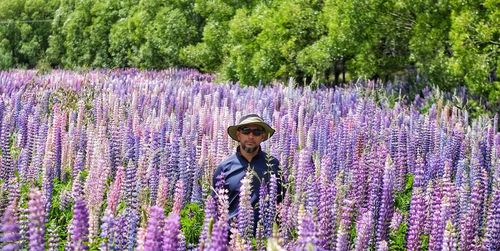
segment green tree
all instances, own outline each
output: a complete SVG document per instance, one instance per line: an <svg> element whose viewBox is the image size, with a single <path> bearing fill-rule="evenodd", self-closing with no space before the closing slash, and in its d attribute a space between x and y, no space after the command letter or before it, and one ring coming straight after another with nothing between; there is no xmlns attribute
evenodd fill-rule
<svg viewBox="0 0 500 251"><path fill-rule="evenodd" d="M92 23L91 9L94 4L94 0L83 0L77 2L75 6L75 10L70 14L65 22L62 30L64 37L64 47L66 51L63 63L64 66L72 68L79 67L90 67L93 60L93 53L94 49L91 45L89 38L91 36L90 27Z"/></svg>
<svg viewBox="0 0 500 251"><path fill-rule="evenodd" d="M198 68L204 71L212 72L217 71L220 67L226 54L226 46L228 42L228 38L229 22L235 14L237 10L244 7L251 8L254 3L248 0L243 1L233 0L216 0L212 1L196 0L193 10L197 14L201 16L199 23L204 23L200 42L186 47L181 50L180 55L181 60L186 66Z"/></svg>
<svg viewBox="0 0 500 251"><path fill-rule="evenodd" d="M112 64L111 56L109 52L110 44L110 31L113 24L118 20L120 7L117 1L111 0L104 1L99 1L91 8L92 22L91 26L89 27L90 37L89 36L90 47L93 48L93 59L91 65L93 67L109 68Z"/></svg>
<svg viewBox="0 0 500 251"><path fill-rule="evenodd" d="M111 27L109 37L109 52L112 59L111 63L112 67L129 67L134 65L130 58L137 52L137 46L132 35L134 28L133 24L130 20L129 16L133 15L136 10L136 7L138 3L138 0L130 0L126 1L119 1L120 6L118 13L119 18Z"/></svg>
<svg viewBox="0 0 500 251"><path fill-rule="evenodd" d="M142 67L151 68L161 68L172 67L180 65L179 54L180 49L187 44L191 43L196 38L196 30L195 26L189 24L185 15L180 9L173 9L170 7L162 7L156 15L155 19L150 22L147 26L145 34L145 43L141 46L140 53L142 56L144 64Z"/></svg>
<svg viewBox="0 0 500 251"><path fill-rule="evenodd" d="M451 22L450 41L453 54L450 59L449 71L456 77L462 79L472 93L488 100L488 107L496 112L500 111L500 83L498 78L498 74L500 37L500 2L493 0L462 1L454 0L451 3L453 7L451 18Z"/></svg>
<svg viewBox="0 0 500 251"><path fill-rule="evenodd" d="M448 1L441 1L421 0L416 4L409 4L404 7L411 10L416 19L408 21L412 28L412 34L409 42L410 56L411 63L415 65L417 71L423 83L432 83L437 85L443 90L449 90L456 84L456 80L450 75L448 69L449 59L451 55L451 49L449 45L449 39L451 7Z"/></svg>
<svg viewBox="0 0 500 251"><path fill-rule="evenodd" d="M223 66L221 71L223 76L231 80L238 80L244 84L256 84L261 81L267 83L275 79L286 80L290 77L295 77L301 82L305 79L309 83L311 75L304 71L301 67L297 66L297 55L306 47L317 40L326 30L317 22L319 12L322 6L322 1L282 1L270 3L261 3L253 9L240 9L231 21L229 27L229 38L227 48L227 55L224 59Z"/></svg>
<svg viewBox="0 0 500 251"><path fill-rule="evenodd" d="M74 11L75 5L75 0L61 0L59 5L56 11L55 11L53 20L51 26L51 33L48 38L48 47L46 51L46 60L52 67L63 66L63 59L66 55L65 40L65 36L63 33L63 27L70 14Z"/></svg>

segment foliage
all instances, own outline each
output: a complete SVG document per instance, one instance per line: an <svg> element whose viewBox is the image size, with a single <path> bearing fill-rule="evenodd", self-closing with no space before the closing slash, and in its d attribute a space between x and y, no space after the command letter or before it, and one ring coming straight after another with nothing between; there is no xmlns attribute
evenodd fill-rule
<svg viewBox="0 0 500 251"><path fill-rule="evenodd" d="M199 239L203 225L204 217L204 213L202 209L198 204L194 203L190 203L185 206L182 210L180 214L181 220L180 218L181 228L183 233L186 239L187 244L199 244Z"/></svg>

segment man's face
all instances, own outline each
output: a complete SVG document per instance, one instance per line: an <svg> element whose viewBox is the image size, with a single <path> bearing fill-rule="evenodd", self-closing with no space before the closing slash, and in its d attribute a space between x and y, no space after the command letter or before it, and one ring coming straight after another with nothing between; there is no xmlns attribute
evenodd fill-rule
<svg viewBox="0 0 500 251"><path fill-rule="evenodd" d="M252 153L258 150L260 144L265 138L265 131L261 126L250 124L251 125L246 125L239 128L238 127L237 134L236 133L237 138L240 143L241 149L248 153Z"/></svg>

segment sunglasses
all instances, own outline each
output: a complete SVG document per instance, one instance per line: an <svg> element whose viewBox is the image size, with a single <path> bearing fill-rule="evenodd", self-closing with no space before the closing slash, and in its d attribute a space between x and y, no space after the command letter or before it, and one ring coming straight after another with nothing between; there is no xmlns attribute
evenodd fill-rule
<svg viewBox="0 0 500 251"><path fill-rule="evenodd" d="M253 129L248 127L244 127L239 129L240 132L245 135L250 135L248 134L253 133L253 135L258 136L262 135L264 132L264 130L259 128L253 128Z"/></svg>

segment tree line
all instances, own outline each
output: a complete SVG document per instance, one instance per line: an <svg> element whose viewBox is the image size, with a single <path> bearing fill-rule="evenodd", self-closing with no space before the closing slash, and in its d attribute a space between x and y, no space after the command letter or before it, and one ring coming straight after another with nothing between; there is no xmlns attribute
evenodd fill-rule
<svg viewBox="0 0 500 251"><path fill-rule="evenodd" d="M496 0L323 0L263 0L259 1L241 0L98 0L10 0L0 2L0 69L45 67L70 69L135 67L143 69L158 69L172 67L187 67L217 74L221 79L235 81L249 85L293 78L303 84L336 84L360 78L379 79L383 81L403 79L409 81L434 84L445 90L465 84L473 94L482 96L493 105L500 105L500 84L498 76L499 52L500 2Z"/></svg>

